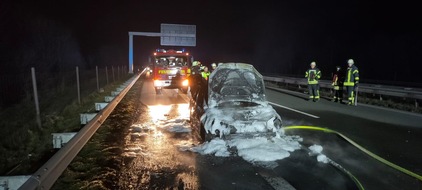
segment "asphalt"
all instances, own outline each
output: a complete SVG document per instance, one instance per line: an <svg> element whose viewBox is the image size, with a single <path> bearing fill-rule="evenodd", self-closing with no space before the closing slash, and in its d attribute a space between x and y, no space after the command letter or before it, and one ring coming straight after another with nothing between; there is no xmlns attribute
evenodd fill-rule
<svg viewBox="0 0 422 190"><path fill-rule="evenodd" d="M363 105L353 106L349 106L323 99L318 102L311 102L306 100L306 95L301 93L279 90L267 89L266 94L268 101L274 103L273 106L282 117L285 126L294 125L302 125L315 126L332 129L340 132L370 151L393 163L420 175L422 174L422 162L420 162L422 155L422 115L394 110ZM321 144L324 148L323 153L347 169L361 181L363 186L369 189L422 189L422 183L415 178L391 168L367 155L351 145L337 135L316 131L292 130L287 133L298 135L304 138L304 145ZM288 162L292 157L287 159L280 162ZM289 175L284 175L285 179L289 179ZM317 116L312 118L308 115ZM276 106L275 104L283 106L283 107Z"/></svg>
<svg viewBox="0 0 422 190"><path fill-rule="evenodd" d="M346 173L331 165L318 162L315 156L310 156L305 148L314 144L323 145L323 153L357 178L365 189L422 189L422 182L401 172L391 168L367 155L336 135L317 131L293 130L286 131L286 135L300 135L303 139L304 149L293 152L290 157L271 163L250 163L237 156L223 158L210 155L201 155L187 151L180 151L177 145L181 143L194 143L190 134L175 134L162 130L158 130L160 135L158 139L154 134L139 140L128 142L141 147L144 154L127 160L123 170L127 179L121 179L122 189L284 189L290 185L296 189L357 189L356 185ZM422 116L403 112L367 106L349 106L324 100L317 102L307 102L305 94L267 89L266 94L268 100L282 117L284 126L301 125L317 126L332 129L342 133L372 152L398 165L422 175L422 151L421 147L422 143ZM165 115L169 120L181 114L178 108L187 103L188 96L173 90L163 90L163 94L156 95L150 81L146 81L140 94L141 102L147 106L162 106L156 112L143 113L137 124L154 125L151 121L152 117ZM283 183L289 183L285 186L276 186Z"/></svg>

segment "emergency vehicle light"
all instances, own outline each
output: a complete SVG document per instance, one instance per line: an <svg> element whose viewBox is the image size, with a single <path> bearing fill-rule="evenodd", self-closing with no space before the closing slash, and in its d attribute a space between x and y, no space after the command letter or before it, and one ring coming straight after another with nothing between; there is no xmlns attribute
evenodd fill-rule
<svg viewBox="0 0 422 190"><path fill-rule="evenodd" d="M161 52L166 53L166 50L164 49L156 49L156 52Z"/></svg>

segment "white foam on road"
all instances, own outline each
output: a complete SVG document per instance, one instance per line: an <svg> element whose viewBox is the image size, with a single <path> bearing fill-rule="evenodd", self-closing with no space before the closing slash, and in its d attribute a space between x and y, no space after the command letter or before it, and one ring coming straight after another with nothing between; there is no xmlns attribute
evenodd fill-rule
<svg viewBox="0 0 422 190"><path fill-rule="evenodd" d="M323 149L323 147L319 145L313 145L309 147L310 153L315 155L316 154L321 154L321 153Z"/></svg>
<svg viewBox="0 0 422 190"><path fill-rule="evenodd" d="M206 142L198 146L194 147L193 146L190 150L194 152L197 152L204 155L207 154L212 154L216 156L222 157L226 157L230 156L230 153L227 148L227 144L225 140L217 138L219 139L213 139L212 141L208 142Z"/></svg>
<svg viewBox="0 0 422 190"><path fill-rule="evenodd" d="M157 127L164 129L170 132L177 133L186 133L191 132L191 128L187 118L179 117L180 118L172 119L167 121L159 120L156 124Z"/></svg>
<svg viewBox="0 0 422 190"><path fill-rule="evenodd" d="M290 152L300 149L301 145L299 143L302 139L296 136L283 136L281 137L274 137L270 138L264 137L260 137L246 138L236 137L230 140L225 140L218 138L212 140L201 145L192 148L189 150L202 154L213 154L216 156L222 156L226 157L231 155L228 149L232 148L236 148L237 152L237 155L241 157L245 160L252 163L257 162L267 162L279 160L286 158L290 156Z"/></svg>
<svg viewBox="0 0 422 190"><path fill-rule="evenodd" d="M312 156L317 155L317 161L320 162L324 163L326 163L324 164L329 163L329 159L326 155L322 154L323 147L319 145L313 145L309 147L310 152L309 155Z"/></svg>

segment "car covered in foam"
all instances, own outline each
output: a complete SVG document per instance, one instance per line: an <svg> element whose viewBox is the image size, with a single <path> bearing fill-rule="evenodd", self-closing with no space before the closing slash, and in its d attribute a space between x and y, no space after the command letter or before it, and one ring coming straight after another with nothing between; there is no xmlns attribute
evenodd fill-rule
<svg viewBox="0 0 422 190"><path fill-rule="evenodd" d="M250 64L241 63L225 63L218 66L211 74L209 78L207 91L203 99L206 103L202 103L202 98L197 98L193 101L192 112L194 117L191 116L191 120L199 120L196 122L197 127L201 127L201 135L205 140L217 137L223 138L233 134L272 134L276 135L281 131L282 121L279 115L267 101L265 95L265 87L262 75Z"/></svg>

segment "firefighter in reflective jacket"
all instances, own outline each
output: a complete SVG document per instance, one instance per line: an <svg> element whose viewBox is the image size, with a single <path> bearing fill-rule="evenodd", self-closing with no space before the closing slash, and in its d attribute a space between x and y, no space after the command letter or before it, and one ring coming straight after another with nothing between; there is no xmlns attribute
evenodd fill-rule
<svg viewBox="0 0 422 190"><path fill-rule="evenodd" d="M198 61L194 61L192 64L191 73L189 77L189 83L190 87L191 97L195 100L197 94L199 89L201 89L202 78L200 68L201 63Z"/></svg>
<svg viewBox="0 0 422 190"><path fill-rule="evenodd" d="M342 71L340 66L336 66L336 70L333 74L332 84L334 92L334 96L332 100L334 102L338 102L342 103L343 93L343 87L344 75Z"/></svg>
<svg viewBox="0 0 422 190"><path fill-rule="evenodd" d="M305 77L307 78L308 82L309 97L309 101L312 100L315 102L319 101L320 97L319 92L319 86L318 81L321 77L321 72L316 66L316 62L311 62L310 67L306 72Z"/></svg>
<svg viewBox="0 0 422 190"><path fill-rule="evenodd" d="M348 63L348 67L345 78L344 85L346 88L348 96L348 105L354 105L355 101L355 95L356 89L358 85L359 81L359 73L358 68L354 65L354 61L353 59L349 59L347 63Z"/></svg>
<svg viewBox="0 0 422 190"><path fill-rule="evenodd" d="M208 79L210 75L210 73L207 66L205 66L203 71L201 73L202 77L206 80L208 81Z"/></svg>

